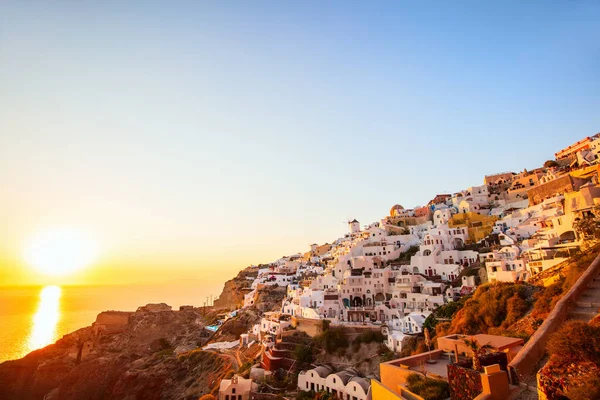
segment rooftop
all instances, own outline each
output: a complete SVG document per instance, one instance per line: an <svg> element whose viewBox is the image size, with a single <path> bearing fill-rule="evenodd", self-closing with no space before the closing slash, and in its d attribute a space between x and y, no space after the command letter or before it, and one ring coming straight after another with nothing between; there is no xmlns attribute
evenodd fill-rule
<svg viewBox="0 0 600 400"><path fill-rule="evenodd" d="M438 377L447 380L447 366L454 363L454 356L443 352L443 350L431 350L433 351L426 352L411 356L387 362L381 364L381 368L393 368L413 370L417 372L425 370L428 376Z"/></svg>
<svg viewBox="0 0 600 400"><path fill-rule="evenodd" d="M454 345L458 344L462 346L464 343L464 339L474 339L481 345L487 344L494 348L495 350L500 351L518 346L522 346L524 342L523 339L517 338L493 335L485 334L479 334L475 335L451 335L439 338L438 339L438 347L445 350L450 351L454 349Z"/></svg>

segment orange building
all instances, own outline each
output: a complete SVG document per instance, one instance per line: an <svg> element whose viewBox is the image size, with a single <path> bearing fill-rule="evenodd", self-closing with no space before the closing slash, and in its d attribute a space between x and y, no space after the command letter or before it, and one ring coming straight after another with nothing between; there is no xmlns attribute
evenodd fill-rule
<svg viewBox="0 0 600 400"><path fill-rule="evenodd" d="M600 136L600 133L590 137L586 137L583 139L561 150L554 155L557 160L563 159L570 156L575 154L580 151L589 149L592 141Z"/></svg>

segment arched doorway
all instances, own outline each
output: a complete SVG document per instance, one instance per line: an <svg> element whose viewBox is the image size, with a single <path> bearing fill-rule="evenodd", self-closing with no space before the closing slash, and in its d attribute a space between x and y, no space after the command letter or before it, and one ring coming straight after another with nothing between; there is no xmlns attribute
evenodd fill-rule
<svg viewBox="0 0 600 400"><path fill-rule="evenodd" d="M567 231L560 235L559 239L561 243L566 243L573 242L576 240L576 236L574 231Z"/></svg>
<svg viewBox="0 0 600 400"><path fill-rule="evenodd" d="M363 302L361 298L359 297L354 297L351 302L353 307L361 307L363 304Z"/></svg>
<svg viewBox="0 0 600 400"><path fill-rule="evenodd" d="M453 243L455 249L460 249L464 247L464 241L460 238L454 238Z"/></svg>

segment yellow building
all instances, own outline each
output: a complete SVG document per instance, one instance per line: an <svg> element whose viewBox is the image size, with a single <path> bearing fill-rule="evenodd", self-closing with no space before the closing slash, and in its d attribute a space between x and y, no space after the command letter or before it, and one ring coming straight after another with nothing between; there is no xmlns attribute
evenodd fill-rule
<svg viewBox="0 0 600 400"><path fill-rule="evenodd" d="M479 214L472 212L468 212L466 213L460 213L454 214L448 224L450 228L464 227L468 227L469 242L474 243L479 242L489 235L492 231L495 223L498 219L498 217Z"/></svg>
<svg viewBox="0 0 600 400"><path fill-rule="evenodd" d="M421 375L424 367L427 371L427 376L431 378L441 379L447 381L447 365L451 363L451 360L444 356L442 350L431 351L380 364L380 380L371 379L372 400L392 400L415 399L422 399L410 391L406 388L407 376L417 373ZM426 361L434 358L437 362L434 364L427 364Z"/></svg>

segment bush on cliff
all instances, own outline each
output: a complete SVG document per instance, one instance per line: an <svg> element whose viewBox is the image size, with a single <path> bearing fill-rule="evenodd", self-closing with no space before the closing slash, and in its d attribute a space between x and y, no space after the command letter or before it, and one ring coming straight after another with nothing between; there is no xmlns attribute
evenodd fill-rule
<svg viewBox="0 0 600 400"><path fill-rule="evenodd" d="M429 378L416 374L410 374L407 378L407 387L412 393L416 394L426 400L444 400L450 397L449 384L446 382L441 380Z"/></svg>
<svg viewBox="0 0 600 400"><path fill-rule="evenodd" d="M346 348L350 345L346 336L345 336L342 328L330 328L325 331L319 335L315 336L314 341L317 346L323 349L325 349L328 353L332 353L342 348Z"/></svg>
<svg viewBox="0 0 600 400"><path fill-rule="evenodd" d="M436 326L440 323L440 319L452 319L459 310L463 308L465 301L469 298L465 296L461 298L457 301L453 301L439 307L434 310L426 319L424 323L423 327L429 329L430 333L436 333Z"/></svg>
<svg viewBox="0 0 600 400"><path fill-rule="evenodd" d="M551 336L547 348L551 355L550 360L539 373L539 388L545 393L548 398L566 398L574 400L585 399L595 399L600 398L600 325L593 321L588 324L581 321L568 321L563 327Z"/></svg>
<svg viewBox="0 0 600 400"><path fill-rule="evenodd" d="M593 326L581 321L568 321L561 329L552 335L547 347L548 351L556 358L572 362L575 361L588 361L600 365L600 326Z"/></svg>
<svg viewBox="0 0 600 400"><path fill-rule="evenodd" d="M522 283L494 283L480 286L470 299L466 300L463 307L455 313L450 324L446 324L442 327L436 327L436 335L453 333L472 334L492 332L497 335L528 313L530 306L527 300L529 286Z"/></svg>
<svg viewBox="0 0 600 400"><path fill-rule="evenodd" d="M294 356L294 358L299 364L310 363L313 361L313 356L312 352L313 350L311 345L309 345L297 344L293 352Z"/></svg>

